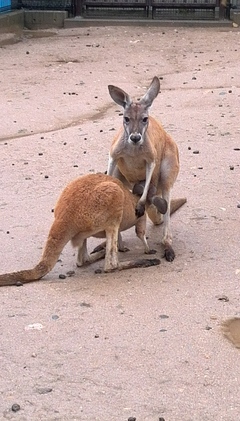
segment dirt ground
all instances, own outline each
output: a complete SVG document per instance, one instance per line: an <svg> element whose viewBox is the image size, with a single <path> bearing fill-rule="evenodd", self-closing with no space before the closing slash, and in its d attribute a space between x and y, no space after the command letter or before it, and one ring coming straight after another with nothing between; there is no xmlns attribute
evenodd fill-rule
<svg viewBox="0 0 240 421"><path fill-rule="evenodd" d="M20 287L1 287L0 356L0 419L27 421L107 421L127 421L130 416L139 421L237 421L240 413L239 387L240 371L240 351L223 337L220 326L222 321L230 316L240 316L239 284L240 280L240 130L239 123L240 101L240 30L148 27L96 27L79 29L26 32L17 36L14 44L2 42L0 50L0 155L1 159L0 174L0 273L31 267L37 263L53 218L52 209L61 190L70 180L82 174L106 170L110 143L116 128L121 125L120 107L113 103L108 93L107 84L119 86L136 98L142 96L154 75L161 77L161 92L153 104L151 113L160 120L179 145L181 170L173 191L173 197L187 196L188 203L172 217L173 243L176 254L175 262L169 263L162 259L161 228L148 224L149 243L161 259L160 266L111 274L95 274L95 269L103 267L103 261L82 269L75 266L76 255L70 245L66 247L53 271L41 281ZM131 251L120 255L121 260L143 256L142 246L132 229L124 234L124 240ZM74 275L59 280L59 275L69 271L75 271ZM89 249L98 244L98 240L90 239Z"/></svg>

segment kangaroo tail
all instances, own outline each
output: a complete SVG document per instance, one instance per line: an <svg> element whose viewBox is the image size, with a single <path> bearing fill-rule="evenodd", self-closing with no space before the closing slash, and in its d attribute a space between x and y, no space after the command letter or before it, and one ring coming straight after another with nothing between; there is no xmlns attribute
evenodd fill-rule
<svg viewBox="0 0 240 421"><path fill-rule="evenodd" d="M60 254L64 247L71 238L66 232L61 233L61 230L59 230L59 225L55 220L49 232L48 237L43 253L42 257L38 264L32 269L24 270L2 274L0 276L0 287L5 286L16 285L18 286L27 283L39 280L51 271L55 265L58 259Z"/></svg>
<svg viewBox="0 0 240 421"><path fill-rule="evenodd" d="M170 213L172 214L187 202L187 199L185 198L175 198L177 199L172 199L170 205Z"/></svg>
<svg viewBox="0 0 240 421"><path fill-rule="evenodd" d="M19 271L8 273L7 273L0 275L0 286L5 286L16 285L18 286L25 283L36 281L40 279L48 273L51 269L51 267L49 268L46 262L41 261L32 269Z"/></svg>
<svg viewBox="0 0 240 421"><path fill-rule="evenodd" d="M147 207L147 212L148 216L153 223L153 224L158 225L162 224L163 220L163 216L153 204L151 204L151 205ZM177 199L172 199L170 203L170 214L172 214L182 206L186 203L187 199L185 198L175 198Z"/></svg>

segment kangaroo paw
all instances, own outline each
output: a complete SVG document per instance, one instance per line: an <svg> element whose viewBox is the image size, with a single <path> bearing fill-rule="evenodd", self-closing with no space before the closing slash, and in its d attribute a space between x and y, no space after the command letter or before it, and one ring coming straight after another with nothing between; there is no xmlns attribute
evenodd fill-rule
<svg viewBox="0 0 240 421"><path fill-rule="evenodd" d="M134 185L132 191L133 194L140 196L142 195L144 190L144 186L142 184L138 183Z"/></svg>
<svg viewBox="0 0 240 421"><path fill-rule="evenodd" d="M139 203L138 203L135 209L135 213L138 218L139 218L144 215L145 211L145 206L143 204Z"/></svg>

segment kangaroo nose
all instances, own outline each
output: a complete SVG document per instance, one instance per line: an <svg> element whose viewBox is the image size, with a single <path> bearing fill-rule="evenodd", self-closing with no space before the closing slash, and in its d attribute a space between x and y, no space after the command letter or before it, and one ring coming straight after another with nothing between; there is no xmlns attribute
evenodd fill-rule
<svg viewBox="0 0 240 421"><path fill-rule="evenodd" d="M138 133L134 133L130 135L130 140L134 143L136 144L137 143L141 140L141 135Z"/></svg>

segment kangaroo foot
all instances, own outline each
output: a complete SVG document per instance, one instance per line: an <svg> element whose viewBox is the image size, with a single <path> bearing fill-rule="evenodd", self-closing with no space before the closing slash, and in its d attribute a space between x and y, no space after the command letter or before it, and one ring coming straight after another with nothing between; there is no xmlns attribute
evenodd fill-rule
<svg viewBox="0 0 240 421"><path fill-rule="evenodd" d="M165 259L169 262L172 262L173 261L175 257L175 253L173 249L169 244L165 249L164 251L164 255Z"/></svg>

